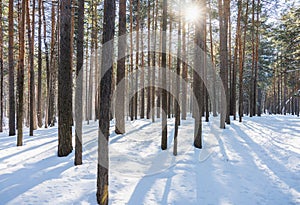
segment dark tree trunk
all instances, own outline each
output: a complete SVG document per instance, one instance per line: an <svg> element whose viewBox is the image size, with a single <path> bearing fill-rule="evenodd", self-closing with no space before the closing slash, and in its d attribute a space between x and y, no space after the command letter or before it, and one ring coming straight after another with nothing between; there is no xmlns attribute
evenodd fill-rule
<svg viewBox="0 0 300 205"><path fill-rule="evenodd" d="M83 61L84 45L83 47L84 39L84 0L79 0L78 3L78 19L77 26L78 30L77 39L77 56L76 73L76 77L75 106L75 140L75 162L74 160L75 165L81 165L82 163L82 121L83 117L82 115L83 110L82 106L83 100L82 102L83 86Z"/></svg>
<svg viewBox="0 0 300 205"><path fill-rule="evenodd" d="M182 86L182 114L181 118L184 120L186 120L187 112L187 93L188 75L187 53L186 40L186 25L183 21L182 30L182 84L181 82Z"/></svg>
<svg viewBox="0 0 300 205"><path fill-rule="evenodd" d="M167 70L166 63L166 43L167 19L167 0L163 0L163 8L162 25L163 29L162 40L162 70L163 68L162 73L162 135L161 146L162 150L168 149L167 148L167 96L166 77L166 68Z"/></svg>
<svg viewBox="0 0 300 205"><path fill-rule="evenodd" d="M213 39L212 22L212 10L210 0L209 2L209 11L210 9L209 16L209 21L210 39L210 46L211 54L210 52L211 58L211 63L213 67L215 64L214 55ZM217 115L217 102L216 104L217 98L216 91L216 87L215 83L213 85L213 95L211 99L212 100L212 104L213 116L216 117ZM213 74L213 82L215 82L216 82L216 71L214 71ZM213 68L211 68L215 70L214 66Z"/></svg>
<svg viewBox="0 0 300 205"><path fill-rule="evenodd" d="M151 31L150 33L151 25L151 13L150 15L151 5L150 0L148 0L147 20L148 36L147 35L148 45L148 50L147 63L148 67L147 72L147 79L148 83L147 92L147 111L146 115L147 119L150 119L151 113L151 85L150 87L151 81L151 52L150 48L151 44Z"/></svg>
<svg viewBox="0 0 300 205"><path fill-rule="evenodd" d="M206 23L204 19L199 19L197 22L195 30L195 47L194 61L193 84L193 92L195 97L193 105L193 108L194 112L193 112L195 120L194 133L194 146L201 149L202 147L202 128L203 98L203 82L200 77L200 74L203 74L204 67L205 49L205 35L204 31L205 29ZM205 8L205 0L200 0L199 4L201 8Z"/></svg>
<svg viewBox="0 0 300 205"><path fill-rule="evenodd" d="M100 114L99 125L98 148L98 163L97 186L97 203L103 205L107 205L109 197L108 194L108 171L109 165L108 158L109 160L108 151L108 143L110 119L111 91L113 63L113 43L115 23L115 0L104 0L104 11L103 34L103 38L102 42L103 46L102 54L101 69L102 77L100 85Z"/></svg>
<svg viewBox="0 0 300 205"><path fill-rule="evenodd" d="M37 111L38 127L42 127L42 114L41 110L42 100L42 53L41 49L42 41L41 31L42 27L42 1L40 0L38 0L38 25L39 23L38 30L38 84L37 103Z"/></svg>
<svg viewBox="0 0 300 205"><path fill-rule="evenodd" d="M156 35L158 16L158 0L156 0L155 3L154 5L153 3L153 27L154 33L155 31L153 38L155 38L151 41L153 41L153 45L152 62L152 74L151 72L152 78L152 97L151 102L152 112L151 114L152 118L152 122L156 121L155 120L155 103L156 89L155 85L156 77L155 73L156 59L156 51L155 53L156 47L156 42L157 35Z"/></svg>
<svg viewBox="0 0 300 205"><path fill-rule="evenodd" d="M36 119L35 100L35 80L34 61L34 44L35 24L35 1L37 0L33 0L32 11L32 21L30 25L29 14L29 4L27 8L28 16L28 21L27 19L28 30L29 54L30 68L30 87L29 85L30 91L30 110L30 128L29 135L32 136L33 136L33 130L36 130ZM31 28L30 30L30 26L31 24Z"/></svg>
<svg viewBox="0 0 300 205"><path fill-rule="evenodd" d="M131 75L130 84L130 100L129 98L130 104L130 118L132 122L134 119L134 95L135 97L134 90L134 80L132 76L133 76L133 66L134 68L133 61L133 0L130 0L130 71Z"/></svg>
<svg viewBox="0 0 300 205"><path fill-rule="evenodd" d="M22 146L23 142L23 110L24 104L23 106L24 90L24 56L25 46L24 42L25 20L25 1L28 1L26 0L22 0L21 12L21 16L19 24L19 51L19 56L18 75L18 116L17 125L18 129L17 146Z"/></svg>
<svg viewBox="0 0 300 205"><path fill-rule="evenodd" d="M172 87L172 82L173 84L171 77L172 60L172 52L171 54L172 46L172 21L170 18L169 23L169 46L168 63L168 82L167 80L168 86L168 90L171 91ZM172 100L172 97L171 92L168 92L168 105L167 110L168 118L171 118Z"/></svg>
<svg viewBox="0 0 300 205"><path fill-rule="evenodd" d="M140 100L140 115L141 119L144 119L145 117L145 92L144 85L145 74L144 53L143 49L144 45L143 27L143 21L141 24L141 56L141 74L140 85L141 89Z"/></svg>
<svg viewBox="0 0 300 205"><path fill-rule="evenodd" d="M118 49L118 53L117 74L117 79L116 102L115 112L116 110L116 125L115 132L118 134L124 134L125 132L125 118L124 114L125 88L126 84L125 79L125 64L126 56L125 58L126 50L126 0L120 0L119 3L119 28Z"/></svg>
<svg viewBox="0 0 300 205"><path fill-rule="evenodd" d="M136 9L137 7L136 16L136 52L136 56L135 61L136 59L135 68L135 79L134 86L135 84L134 93L134 119L137 120L138 112L138 79L139 61L139 56L140 44L139 40L140 24L140 0L136 0Z"/></svg>
<svg viewBox="0 0 300 205"><path fill-rule="evenodd" d="M248 20L248 8L249 0L247 0L246 7L245 19L246 18L244 25L243 40L243 42L241 37L240 36L239 51L239 122L242 122L243 112L244 112L243 99L244 101L243 94L243 75L245 56L246 39Z"/></svg>
<svg viewBox="0 0 300 205"><path fill-rule="evenodd" d="M50 60L49 79L49 89L47 94L48 96L48 104L47 102L48 108L47 121L49 126L54 126L55 113L55 77L57 62L55 55L57 48L56 50L57 44L56 46L55 42L57 38L56 23L55 4L52 4L51 15L51 41L50 56Z"/></svg>
<svg viewBox="0 0 300 205"><path fill-rule="evenodd" d="M230 124L229 111L229 102L228 81L228 49L227 44L228 40L228 9L230 2L227 0L225 0L223 3L222 0L218 0L219 13L220 23L220 74L221 78L224 88L225 92L225 96L222 96L222 99L226 100L226 106L222 106L221 111L221 119L220 126L221 128L225 128L225 124L224 122L225 120L227 124Z"/></svg>
<svg viewBox="0 0 300 205"><path fill-rule="evenodd" d="M60 56L58 74L58 129L58 157L66 156L72 152L72 127L70 119L72 114L72 79L71 56L70 51L71 53L71 14L71 0L62 0L60 7Z"/></svg>
<svg viewBox="0 0 300 205"><path fill-rule="evenodd" d="M9 65L9 136L13 136L16 134L15 123L15 102L14 75L14 32L13 9L14 5L13 4L13 0L9 0L9 11L8 15L9 21L8 25L9 31L8 29L9 41L9 51L8 55Z"/></svg>
<svg viewBox="0 0 300 205"><path fill-rule="evenodd" d="M42 6L43 24L43 33L44 37L43 37L45 49L46 68L46 72L47 78L46 83L47 81L47 91L46 106L45 124L45 128L49 127L48 126L48 112L49 102L49 98L50 74L49 75L50 70L49 59L49 55L47 39L46 18L44 8L44 3L42 0Z"/></svg>

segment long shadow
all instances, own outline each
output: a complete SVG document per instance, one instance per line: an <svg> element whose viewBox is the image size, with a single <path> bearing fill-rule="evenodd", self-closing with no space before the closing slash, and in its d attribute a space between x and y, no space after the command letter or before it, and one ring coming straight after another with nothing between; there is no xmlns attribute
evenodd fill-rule
<svg viewBox="0 0 300 205"><path fill-rule="evenodd" d="M269 138L271 142L272 144L273 145L278 148L278 150L282 149L282 147L277 145L273 143L272 143L273 141L278 144L282 144L282 141L280 141L277 139L271 136L270 137L268 132L267 134L264 130L265 129L257 129L252 126L250 126L246 124L244 126L251 130L256 131L258 131L262 133ZM297 155L298 153L291 150L285 150L287 151ZM293 145L286 143L288 145L296 149L298 149L298 147L296 147ZM272 128L274 127L270 127L270 130L274 129ZM267 128L269 127L265 126L263 127Z"/></svg>
<svg viewBox="0 0 300 205"><path fill-rule="evenodd" d="M285 181L283 180L287 174L288 173L289 178L297 179L299 177L297 173L293 173L289 171L286 167L279 163L275 160L270 157L269 159L273 161L271 162L267 161L265 156L268 156L268 154L263 147L255 142L243 131L237 126L234 126L234 128L239 135L245 140L247 144L251 144L252 147L256 149L253 150L262 150L262 152L256 152L256 153L260 160L262 160L263 163L268 166L269 169L281 180L290 187L292 187L298 191L299 193L300 191L300 186L296 187L293 187L292 184L288 183L285 179ZM283 171L277 172L275 168L282 170ZM280 173L284 173L283 176L280 176Z"/></svg>
<svg viewBox="0 0 300 205"><path fill-rule="evenodd" d="M48 180L59 178L60 174L68 169L73 166L74 162L69 157L65 158L68 162L62 166L55 168L50 171L43 171L45 170L58 165L65 162L58 159L57 156L51 156L47 158L34 164L29 165L14 172L9 174L5 174L0 177L0 181L2 181L0 188L0 194L1 204L5 204L22 194L36 186ZM35 176L38 174L42 175L39 177Z"/></svg>
<svg viewBox="0 0 300 205"><path fill-rule="evenodd" d="M122 138L127 135L129 135L138 131L139 130L144 128L152 124L152 122L148 122L150 123L147 123L132 130L131 130L123 135L117 135L112 139L110 139L110 144L116 143L118 141ZM109 136L112 137L114 136Z"/></svg>
<svg viewBox="0 0 300 205"><path fill-rule="evenodd" d="M48 144L50 144L58 140L56 139L54 140L53 140L46 142L45 143L30 147L26 148L27 149L22 149L18 152L8 155L2 158L0 158L0 161L3 161L11 157L18 155L23 155L23 156L25 155L26 157L26 152L32 150L33 150L40 147L44 146ZM24 160L26 160L25 158Z"/></svg>
<svg viewBox="0 0 300 205"><path fill-rule="evenodd" d="M150 190L154 183L157 179L170 178L174 176L175 175L173 171L170 175L170 173L165 173L170 170L165 170L160 173L153 175L149 176L145 176L140 180L136 186L134 191L131 196L127 204L130 205L136 205L136 202L140 202L138 203L143 204L144 198L146 193ZM163 200L166 200L167 196L168 191L169 193L170 186L165 188L168 189L164 191ZM149 170L153 170L153 166L157 163L153 163ZM159 175L159 177L156 176ZM168 182L171 183L171 181ZM168 185L167 183L166 186Z"/></svg>

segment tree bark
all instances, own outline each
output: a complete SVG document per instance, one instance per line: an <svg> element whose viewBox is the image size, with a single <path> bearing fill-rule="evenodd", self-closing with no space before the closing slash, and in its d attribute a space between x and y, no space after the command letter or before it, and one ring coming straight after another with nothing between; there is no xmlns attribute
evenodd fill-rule
<svg viewBox="0 0 300 205"><path fill-rule="evenodd" d="M83 103L82 99L83 89L83 62L84 44L83 46L84 40L84 0L78 0L78 19L77 26L78 30L77 39L77 54L76 75L76 80L75 101L76 99L75 106L75 140L75 162L74 160L75 165L81 165L82 163L82 123L83 115L82 117L83 108L82 103Z"/></svg>
<svg viewBox="0 0 300 205"><path fill-rule="evenodd" d="M98 150L98 163L97 186L97 203L103 205L107 205L109 196L108 187L108 172L109 167L108 144L109 130L110 120L109 122L110 114L111 96L111 92L113 57L113 42L115 23L115 0L104 0L104 11L103 34L103 38L102 42L103 46L102 54L101 69L102 77L100 85L100 114L101 118L99 120Z"/></svg>
<svg viewBox="0 0 300 205"><path fill-rule="evenodd" d="M28 1L26 0L22 0L21 11L21 15L19 29L19 56L18 75L18 118L17 123L18 131L17 142L17 146L22 146L23 144L23 107L24 107L23 103L24 93L24 57L25 45L24 40L25 22L25 1Z"/></svg>
<svg viewBox="0 0 300 205"><path fill-rule="evenodd" d="M9 0L9 11L8 15L9 21L8 25L9 45L8 51L9 69L9 136L13 136L16 134L15 123L15 91L14 86L15 88L14 77L14 24L13 15L14 11L13 10L14 4L13 0Z"/></svg>
<svg viewBox="0 0 300 205"><path fill-rule="evenodd" d="M37 102L37 113L38 127L42 128L42 114L41 110L42 100L42 52L41 48L42 42L42 36L41 32L42 28L42 0L38 0L38 40L38 83Z"/></svg>
<svg viewBox="0 0 300 205"><path fill-rule="evenodd" d="M72 82L71 53L71 16L71 0L62 0L60 10L60 56L58 74L58 129L58 157L66 156L72 152L72 124L70 120L72 113Z"/></svg>
<svg viewBox="0 0 300 205"><path fill-rule="evenodd" d="M118 53L117 74L117 82L116 105L115 109L116 111L116 125L115 132L118 134L124 134L125 132L125 115L124 110L125 92L125 88L126 84L125 79L125 68L126 40L126 0L120 0L119 3L119 28L118 49Z"/></svg>
<svg viewBox="0 0 300 205"><path fill-rule="evenodd" d="M167 19L167 0L163 0L163 4L162 27L163 27L162 32L163 30L162 37L162 70L163 68L162 73L162 135L161 146L162 150L168 149L167 148L167 96L166 77L166 68L167 70L166 63L166 43Z"/></svg>

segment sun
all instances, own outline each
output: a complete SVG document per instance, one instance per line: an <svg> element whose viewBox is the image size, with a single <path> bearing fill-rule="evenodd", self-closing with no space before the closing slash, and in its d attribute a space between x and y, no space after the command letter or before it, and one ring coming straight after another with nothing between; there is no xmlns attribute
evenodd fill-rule
<svg viewBox="0 0 300 205"><path fill-rule="evenodd" d="M183 14L185 18L186 21L189 22L194 23L199 20L201 11L200 10L198 6L194 4L192 4L188 5L185 9L184 7L184 12Z"/></svg>

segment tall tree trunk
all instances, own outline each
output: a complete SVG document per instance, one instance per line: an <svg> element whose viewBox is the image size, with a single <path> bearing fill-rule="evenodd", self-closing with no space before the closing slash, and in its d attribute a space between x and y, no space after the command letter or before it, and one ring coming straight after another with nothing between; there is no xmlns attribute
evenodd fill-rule
<svg viewBox="0 0 300 205"><path fill-rule="evenodd" d="M19 24L19 56L18 75L18 116L17 125L18 129L17 146L22 146L23 142L23 107L24 107L23 103L24 93L24 59L25 45L24 40L25 22L25 1L28 1L26 0L22 0L21 12L21 16Z"/></svg>
<svg viewBox="0 0 300 205"><path fill-rule="evenodd" d="M130 70L131 76L130 83L131 81L130 90L130 100L129 98L130 104L130 116L132 122L134 119L134 101L135 96L134 91L133 67L134 67L133 62L133 0L130 0Z"/></svg>
<svg viewBox="0 0 300 205"><path fill-rule="evenodd" d="M72 152L72 125L70 119L71 114L72 116L72 83L71 54L70 55L71 49L70 41L71 35L71 0L62 0L60 10L60 56L58 74L58 129L58 157L66 156Z"/></svg>
<svg viewBox="0 0 300 205"><path fill-rule="evenodd" d="M225 129L225 125L224 121L226 121L226 123L230 123L228 106L228 100L229 98L228 93L229 95L228 88L228 50L227 46L228 26L227 9L228 5L228 0L224 0L224 3L222 0L218 0L219 15L220 21L220 74L221 78L224 88L225 92L225 96L221 96L221 99L226 99L226 106L222 106L221 111L221 116L220 127Z"/></svg>
<svg viewBox="0 0 300 205"><path fill-rule="evenodd" d="M42 36L41 32L42 28L42 0L38 0L38 40L38 83L37 102L37 111L38 127L42 128L42 113L41 111L42 107L42 52L41 48L42 42Z"/></svg>
<svg viewBox="0 0 300 205"><path fill-rule="evenodd" d="M153 3L153 20L154 18L153 25L153 29L155 33L154 32L153 41L153 45L152 62L152 97L151 101L152 113L151 112L152 118L152 122L156 121L155 120L155 103L156 89L155 85L156 77L155 73L156 59L156 40L157 36L156 33L158 21L158 0L156 0L155 3L154 5Z"/></svg>
<svg viewBox="0 0 300 205"><path fill-rule="evenodd" d="M252 0L252 10L251 33L252 51L252 58L251 75L251 80L250 87L251 85L250 92L250 117L254 116L255 114L255 105L254 103L255 99L254 83L255 61L256 52L255 47L255 0Z"/></svg>
<svg viewBox="0 0 300 205"><path fill-rule="evenodd" d="M50 70L49 57L49 53L47 39L47 35L46 30L47 32L46 25L46 19L45 12L44 3L42 0L42 6L43 24L43 36L45 51L46 66L46 70L47 80L46 79L47 85L47 93L45 111L46 109L45 116L45 128L49 127L48 126L48 115L49 101L50 79Z"/></svg>
<svg viewBox="0 0 300 205"><path fill-rule="evenodd" d="M230 16L230 0L224 0L224 32L226 32L226 36L225 34L224 39L226 42L226 44L224 48L225 50L224 54L225 76L225 83L226 87L225 89L227 106L226 109L226 123L229 124L230 124L230 90L228 87L228 71L230 71L231 64L231 60L229 60L231 52L230 49L231 49L228 44L228 40L230 39L229 34L229 28L230 20L229 22Z"/></svg>
<svg viewBox="0 0 300 205"><path fill-rule="evenodd" d="M48 120L47 118L48 123L46 123L50 126L54 126L54 122L55 114L54 112L55 108L55 98L54 100L55 94L55 85L56 61L55 52L57 52L56 46L56 37L57 33L56 24L56 16L55 9L56 5L54 4L52 4L51 15L51 37L50 56L50 60L49 79L49 89L47 95L48 93Z"/></svg>
<svg viewBox="0 0 300 205"><path fill-rule="evenodd" d="M33 26L31 28L31 23L32 25L34 24L34 20L32 18L32 22L30 22L30 17L29 2L27 2L26 9L26 15L27 27L28 33L27 31L28 36L29 50L29 119L30 125L29 136L33 136L34 124L34 102L35 93L34 90L34 55L34 41L33 37L34 35L34 31L32 30ZM34 12L34 6L32 12L33 14ZM35 2L35 0L32 1Z"/></svg>
<svg viewBox="0 0 300 205"><path fill-rule="evenodd" d="M207 86L208 85L207 80L208 80L207 67L208 63L207 65L207 24L206 26L207 19L205 14L204 19L205 23L204 30L204 54L205 52L204 61L204 81L203 88L205 100L205 121L208 122L209 122L209 96ZM206 5L204 8L205 13L206 15Z"/></svg>
<svg viewBox="0 0 300 205"><path fill-rule="evenodd" d="M181 18L179 18L178 27L178 32L177 47L177 51L176 74L175 91L175 95L176 95L174 100L175 114L175 125L174 140L173 155L176 156L177 154L178 135L178 128L180 124L180 107L179 102L180 84L180 68L182 63L181 60L181 52L182 48L181 41L182 36L181 35ZM180 14L182 14L182 10L180 8Z"/></svg>
<svg viewBox="0 0 300 205"><path fill-rule="evenodd" d="M109 128L110 122L109 120L111 100L111 92L113 57L113 43L115 23L115 0L104 0L104 11L103 34L103 39L102 44L104 45L104 49L102 51L101 72L103 77L102 77L100 85L100 114L99 125L98 148L98 163L97 186L97 200L98 204L104 205L108 204L109 195L108 188L108 173L109 165L108 146Z"/></svg>
<svg viewBox="0 0 300 205"><path fill-rule="evenodd" d="M162 25L162 32L163 30L162 39L162 65L162 91L162 133L161 146L162 150L168 149L167 148L167 97L166 78L166 68L167 70L166 63L166 43L167 19L167 0L163 0L163 6Z"/></svg>
<svg viewBox="0 0 300 205"><path fill-rule="evenodd" d="M210 37L210 41L211 59L211 63L213 67L215 65L214 54L213 39L212 22L212 12L211 3L209 0L209 11L210 9L209 16L209 23ZM211 100L212 100L212 104L213 116L216 117L217 115L217 110L216 97L217 99L216 91L216 87L214 82L213 84L213 96ZM214 71L213 74L213 81L216 82L216 71ZM214 69L216 68L211 68Z"/></svg>
<svg viewBox="0 0 300 205"><path fill-rule="evenodd" d="M193 84L193 90L195 98L195 102L193 104L194 115L195 119L194 134L194 146L201 149L202 147L202 127L203 99L203 86L202 88L203 82L200 76L201 75L203 76L205 52L205 29L206 23L204 19L199 19L196 24L195 31L195 48L194 61ZM203 0L199 1L200 8L205 8L205 2L206 1Z"/></svg>
<svg viewBox="0 0 300 205"><path fill-rule="evenodd" d="M137 7L136 16L136 52L136 56L135 61L136 59L135 68L135 78L134 99L134 116L135 120L137 120L138 110L138 79L139 61L139 52L140 48L139 41L140 23L140 0L136 0L136 9Z"/></svg>
<svg viewBox="0 0 300 205"><path fill-rule="evenodd" d="M125 112L124 114L125 88L126 84L125 79L125 64L126 56L125 58L126 50L126 0L120 0L119 3L119 28L118 49L118 53L117 74L117 82L116 105L115 109L116 111L116 125L115 132L118 134L124 134L125 132Z"/></svg>
<svg viewBox="0 0 300 205"><path fill-rule="evenodd" d="M151 9L151 5L150 0L148 0L147 20L147 28L148 32L147 41L148 45L147 66L148 66L147 73L147 79L148 83L147 92L147 111L146 115L147 119L150 119L151 115L151 79L151 52L150 48L151 44L151 31L150 33L151 25L151 15L150 13Z"/></svg>
<svg viewBox="0 0 300 205"><path fill-rule="evenodd" d="M184 120L186 120L187 112L187 93L188 75L187 53L186 38L186 24L183 20L182 27L182 81L181 85L182 89L182 108L181 112L182 114L181 118ZM177 100L179 100L178 98Z"/></svg>
<svg viewBox="0 0 300 205"><path fill-rule="evenodd" d="M144 87L145 83L144 84L145 73L144 56L144 44L143 37L144 39L143 32L143 21L141 24L141 74L140 85L141 89L140 100L140 118L143 119L145 118L145 91Z"/></svg>
<svg viewBox="0 0 300 205"><path fill-rule="evenodd" d="M243 99L244 101L243 94L243 72L245 57L246 44L246 40L248 21L248 14L249 4L249 0L247 0L246 5L246 10L245 17L246 19L244 25L243 41L242 42L242 37L240 37L239 50L239 122L242 122L243 112L244 112Z"/></svg>
<svg viewBox="0 0 300 205"><path fill-rule="evenodd" d="M170 19L169 22L169 43L168 47L169 45L168 51L169 49L168 60L168 71L169 69L168 76L168 82L167 80L168 86L168 90L171 91L172 87L171 71L172 65L172 33L172 19ZM171 92L169 92L167 93L168 97L168 103L167 110L168 118L171 118L172 101L172 97Z"/></svg>
<svg viewBox="0 0 300 205"><path fill-rule="evenodd" d="M74 160L75 165L81 165L82 163L82 123L83 115L82 117L83 108L82 103L83 103L82 99L83 89L83 62L84 44L83 46L84 40L84 0L78 0L78 19L77 26L78 30L77 39L77 54L76 75L76 80L75 101L75 120L76 118L75 125L75 162Z"/></svg>
<svg viewBox="0 0 300 205"><path fill-rule="evenodd" d="M242 6L242 0L239 0L238 3L238 9L237 24L237 28L235 40L234 57L233 66L232 71L233 69L232 89L231 87L232 99L231 101L232 105L232 109L234 120L236 120L236 79L237 63L240 56L239 57L240 52L241 34L241 24Z"/></svg>
<svg viewBox="0 0 300 205"><path fill-rule="evenodd" d="M257 111L256 103L257 101L257 90L258 72L258 67L259 55L258 51L259 45L259 26L260 4L260 0L258 0L257 4L256 23L255 42L255 57L254 72L253 89L253 114L255 115Z"/></svg>
<svg viewBox="0 0 300 205"><path fill-rule="evenodd" d="M9 63L9 136L13 136L16 134L15 123L15 102L14 75L14 24L13 15L14 11L13 10L14 4L13 0L9 0L9 11L8 15L9 21L8 25L9 45L9 51L8 55Z"/></svg>

